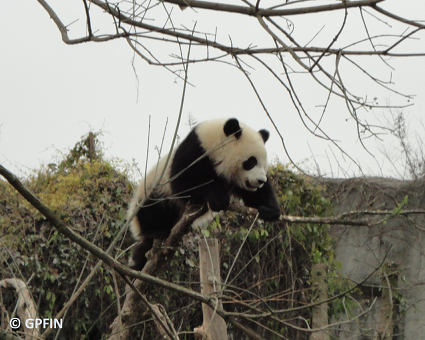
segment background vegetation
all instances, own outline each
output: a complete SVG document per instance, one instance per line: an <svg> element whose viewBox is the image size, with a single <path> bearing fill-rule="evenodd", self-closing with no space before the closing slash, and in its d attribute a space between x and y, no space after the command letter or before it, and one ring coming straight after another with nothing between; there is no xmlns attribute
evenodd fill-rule
<svg viewBox="0 0 425 340"><path fill-rule="evenodd" d="M328 265L331 291L337 291L342 283L335 271L339 264L335 261L328 225L310 224L265 223L255 219L256 210L247 214L233 211L221 214L207 229L189 233L161 276L167 280L199 291L199 276L197 239L212 236L220 239L222 278L225 278L246 235L247 239L227 281L225 310L237 312L244 309L260 312L268 308L288 310L284 318L291 320L286 328L279 322L267 321L267 328L258 325L258 320L244 321L269 339L277 338L308 339L308 333L298 331L290 325L302 326L311 319L309 308L291 313L291 308L302 306L310 302L311 292L310 269L312 263L324 262ZM6 182L0 181L0 235L1 249L0 273L3 278L18 277L28 284L40 317L53 318L70 298L82 279L88 275L98 260L62 235L54 228ZM57 164L49 164L32 173L25 181L26 186L34 193L75 231L103 249L107 249L112 239L123 225L127 205L131 197L132 185L128 179L128 173L116 161L104 160L97 136L96 139L97 153L90 153L87 135ZM61 334L62 339L75 339L86 336L91 339L98 339L103 334L108 334L108 327L117 314L117 294L123 297L124 285L121 279L117 279L108 266L103 266L67 312ZM321 195L321 189L279 163L272 167L271 177L284 213L300 216L324 216L331 213L330 202ZM181 339L192 339L192 330L203 322L200 305L183 296L161 288L150 286L147 298L164 306L175 326L183 334ZM134 331L146 339L154 339L157 333L150 314L146 313ZM6 314L12 317L17 294L11 290L3 290L1 295ZM127 248L133 243L128 236L113 251L114 257L125 265L128 257ZM244 337L239 330L229 328L229 332L235 340ZM338 304L334 303L331 314L337 310Z"/></svg>

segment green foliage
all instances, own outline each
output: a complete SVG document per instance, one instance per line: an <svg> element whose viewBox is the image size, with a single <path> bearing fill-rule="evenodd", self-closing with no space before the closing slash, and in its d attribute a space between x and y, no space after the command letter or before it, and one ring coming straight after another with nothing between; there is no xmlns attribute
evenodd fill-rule
<svg viewBox="0 0 425 340"><path fill-rule="evenodd" d="M71 242L45 221L44 217L17 194L11 186L4 182L0 182L0 250L0 277L17 277L26 282L31 278L29 287L37 306L40 317L52 318L63 308L63 304L70 298L74 289L90 272L97 260L79 246ZM58 166L51 164L34 172L24 181L27 187L74 230L101 248L106 249L122 225L125 217L126 205L131 196L130 187L125 174L116 171L109 162L102 159L101 152L92 154L88 157L87 143L88 138L83 137ZM115 296L109 267L96 275L67 313L62 332L69 338L79 339L83 334L87 334L101 314L114 300ZM102 316L102 321L95 326L106 332L115 315L109 312ZM94 134L94 145L99 145ZM122 258L123 264L127 260Z"/></svg>
<svg viewBox="0 0 425 340"><path fill-rule="evenodd" d="M282 207L285 214L297 216L308 217L315 216L320 217L329 216L332 212L330 201L322 196L322 188L316 184L311 182L310 178L297 175L286 167L278 163L271 171L271 178L276 183L278 199ZM295 223L289 226L290 239L298 243L306 252L309 259L304 259L316 263L323 262L327 263L333 260L334 254L332 244L332 239L329 234L329 225L315 224L297 224Z"/></svg>
<svg viewBox="0 0 425 340"><path fill-rule="evenodd" d="M333 296L347 290L352 287L352 283L340 276L341 267L341 263L335 260L333 240L329 234L330 226L321 224L296 224L288 225L288 240L292 240L294 248L302 248L306 269L309 271L308 263L326 263L328 269L327 273L328 295ZM315 216L320 217L329 216L333 214L330 201L322 195L323 188L315 183L308 177L297 175L281 164L277 164L272 170L272 178L278 181L278 198L286 214L291 215L307 217ZM341 313L345 313L355 306L354 300L343 297L330 302L328 311L329 317L341 315ZM310 284L310 279L308 279L306 284Z"/></svg>
<svg viewBox="0 0 425 340"><path fill-rule="evenodd" d="M251 209L246 213L226 212L215 218L208 228L189 234L163 272L162 278L199 290L199 274L197 237L215 237L219 239L221 252L221 275L224 279L232 267L225 294L235 301L224 306L229 311L241 311L247 304L262 311L272 308L283 309L302 306L310 302L310 269L312 263L326 263L328 267L328 282L331 295L343 290L345 284L337 274L340 264L335 261L331 238L328 233L330 226L314 224L288 224L283 222L267 223L261 220L253 221L257 210ZM0 181L0 277L17 277L30 282L30 288L41 317L54 317L71 295L75 288L90 272L97 261L89 254L60 234L7 183ZM117 171L117 166L111 161L104 160L101 152L91 152L89 139L85 137L57 164L51 164L36 171L26 181L26 185L49 207L77 232L103 249L107 248L122 225L131 193L126 171ZM68 312L62 332L69 338L78 339L88 334L94 325L104 334L109 334L109 326L116 315L116 292L109 267L102 267ZM299 216L325 216L332 213L330 202L321 195L321 189L307 178L297 175L281 164L276 164L271 170L271 180L276 191L283 213ZM191 331L202 323L201 306L176 293L151 286L147 294L149 300L163 305L174 323L182 331ZM307 339L307 335L269 320L267 327L289 339ZM304 327L304 321L298 318L311 319L308 309L301 312L284 314L295 326ZM145 338L155 339L157 332L153 323L149 322L142 328ZM127 238L114 253L119 254L132 243ZM338 299L330 308L332 314L344 307ZM235 339L244 338L238 330L229 329ZM266 339L276 339L273 333L265 332ZM95 134L91 144L98 147L99 143ZM180 339L191 339L192 334L182 334ZM122 281L118 280L121 295L123 287ZM256 328L255 324L244 321L248 326ZM127 256L118 258L125 264ZM148 316L140 322L151 321ZM235 256L240 250L240 254L235 262Z"/></svg>
<svg viewBox="0 0 425 340"><path fill-rule="evenodd" d="M268 307L279 309L288 309L302 306L310 302L311 287L310 278L310 268L313 263L326 263L328 268L328 280L330 295L341 291L348 285L337 275L341 265L334 260L334 253L328 225L310 224L289 224L282 222L266 223L259 219L253 224L257 210L251 209L246 213L228 212L218 215L208 227L186 237L186 241L171 261L163 277L173 282L184 284L194 289L199 286L198 250L193 241L200 237L214 237L219 239L221 272L222 280L227 276L229 269L233 266L224 295L233 298L234 303L226 303L224 307L227 311L240 312L246 310L246 305L239 305L243 302L262 311L268 311ZM281 164L276 164L271 170L271 180L277 193L278 199L284 213L299 216L328 216L332 214L331 203L321 195L321 189L307 178L297 175ZM172 317L188 331L202 324L199 305L188 305L184 299L171 292L161 289L152 288L149 293L153 300L162 303L167 311L173 311ZM293 339L308 339L308 334L269 320L266 327L286 338ZM297 327L305 327L305 323L299 317L303 317L307 320L311 319L310 310L306 309L300 312L285 313L285 318ZM338 308L349 305L350 302L338 300L330 305L330 313L334 314ZM238 330L228 329L236 340L245 337ZM272 333L264 331L263 336L268 339L281 339ZM156 329L152 328L144 331L148 338L154 336ZM256 325L245 320L240 322L259 331ZM235 263L235 257L239 250L240 254ZM241 244L246 237L246 241L240 250ZM182 339L191 339L183 336Z"/></svg>

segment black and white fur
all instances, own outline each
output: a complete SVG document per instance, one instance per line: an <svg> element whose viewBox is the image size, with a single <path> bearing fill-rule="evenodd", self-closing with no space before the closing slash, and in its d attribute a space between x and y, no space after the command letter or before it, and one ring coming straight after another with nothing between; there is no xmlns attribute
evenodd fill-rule
<svg viewBox="0 0 425 340"><path fill-rule="evenodd" d="M129 218L136 208L138 211L131 223L131 231L134 238L140 241L134 250L132 259L129 264L134 270L142 270L147 260L145 256L146 252L151 249L155 238L166 239L169 235L172 228L180 219L184 211L186 203L199 204L208 203L210 210L217 212L228 208L232 194L241 198L246 206L258 209L259 217L266 221L273 221L278 219L280 215L280 210L273 190L267 176L268 165L265 144L269 137L269 132L265 130L256 131L241 123L236 118L206 121L198 124L171 154L160 185L158 185L158 180L166 165L167 156L163 157L155 168L149 172L138 188L130 204L128 215ZM140 203L145 199L143 206L139 208Z"/></svg>

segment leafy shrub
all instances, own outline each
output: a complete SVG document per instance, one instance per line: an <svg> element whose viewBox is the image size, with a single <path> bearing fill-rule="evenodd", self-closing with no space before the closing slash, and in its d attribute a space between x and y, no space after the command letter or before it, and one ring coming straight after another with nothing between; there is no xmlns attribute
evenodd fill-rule
<svg viewBox="0 0 425 340"><path fill-rule="evenodd" d="M331 238L328 233L329 226L316 224L289 224L284 222L266 223L255 218L256 212L253 208L241 212L230 211L219 215L207 229L189 233L161 276L166 279L199 290L199 272L197 240L201 237L215 237L219 240L221 252L221 276L224 281L230 271L225 292L226 300L224 307L227 311L265 311L270 308L283 310L302 306L310 302L310 270L313 263L328 263L328 281L331 293L341 288L342 284L337 274L338 263L335 262ZM18 277L28 282L40 317L54 317L62 308L82 281L97 263L97 259L59 233L7 183L0 181L0 277ZM42 167L25 180L27 187L72 228L93 243L106 250L124 222L126 208L132 194L127 171L118 170L114 164L103 159L97 136L84 136L61 162ZM61 335L69 339L77 339L88 335L92 338L100 338L100 334L109 334L109 326L117 314L116 290L110 268L103 266L70 309L66 317ZM281 164L275 164L270 174L283 213L298 216L323 216L331 214L330 202L321 195L321 188L307 178L297 175ZM175 326L182 332L181 339L192 339L191 331L202 323L201 306L175 293L151 286L147 295L150 301L163 304ZM289 339L307 339L308 335L274 321L267 321L268 332L253 322L242 321L269 339L274 339L273 331ZM157 333L149 313L139 321L146 324L134 331L148 339L156 339ZM305 327L305 320L310 320L310 311L306 308L300 312L288 312L283 315L295 326ZM112 252L122 263L126 263L127 254L122 253L132 242L128 237ZM6 308L13 309L14 297L4 298ZM229 329L234 339L244 338L239 330ZM117 279L121 297L124 287L122 280ZM338 309L338 302L333 302L330 314ZM94 152L89 145L95 145L100 151Z"/></svg>

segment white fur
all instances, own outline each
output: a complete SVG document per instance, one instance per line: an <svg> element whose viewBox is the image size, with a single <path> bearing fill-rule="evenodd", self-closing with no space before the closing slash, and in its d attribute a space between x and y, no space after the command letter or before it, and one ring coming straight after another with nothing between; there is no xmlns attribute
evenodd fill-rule
<svg viewBox="0 0 425 340"><path fill-rule="evenodd" d="M161 194L167 197L171 195L171 186L168 180L170 176L171 165L174 154L174 150L171 155L168 163L167 168L161 180L161 184L162 185L158 186L158 180L161 175L167 160L168 154L160 159L156 167L155 167L147 173L146 178L142 179L130 203L129 208L127 212L127 219L129 219L135 210L142 202L146 196L154 189L155 189L158 194ZM139 240L142 238L141 231L141 227L137 219L138 218L133 218L130 226L130 230L134 239Z"/></svg>
<svg viewBox="0 0 425 340"><path fill-rule="evenodd" d="M205 228L213 221L215 217L218 213L210 210L208 212L198 218L192 223L192 227L195 228L201 228L201 229Z"/></svg>
<svg viewBox="0 0 425 340"><path fill-rule="evenodd" d="M197 134L204 149L208 152L212 151L210 157L216 165L216 172L239 186L248 190L254 191L259 187L258 180L267 181L267 171L268 167L267 158L267 154L263 140L259 132L254 130L243 123L239 122L242 132L239 140L232 136L227 137L223 130L224 125L228 119L219 119L200 123L196 128ZM243 169L243 162L252 156L256 157L257 161L257 165L252 169L248 171ZM246 187L247 180L252 187Z"/></svg>
<svg viewBox="0 0 425 340"><path fill-rule="evenodd" d="M239 123L242 130L242 134L238 140L233 136L226 137L223 129L225 124L228 119L218 119L200 123L195 129L202 146L208 153L212 152L208 155L215 165L217 174L223 176L230 181L235 183L242 188L253 191L262 186L257 180L267 182L267 153L260 133L240 122ZM174 150L170 158L160 186L158 186L158 180L165 166L167 156L162 157L157 166L152 169L140 183L130 203L129 209L127 213L127 219L129 219L137 207L141 204L143 200L153 189L159 194L167 197L172 194L171 187L169 182L171 167L174 155ZM133 236L137 241L142 238L140 225L136 218L133 218L130 229ZM252 169L248 171L243 169L243 162L252 156L256 157L257 161L257 165ZM199 218L198 224L206 224L202 221L205 215ZM207 213L208 217L212 217L212 213ZM248 180L250 187L245 184Z"/></svg>

